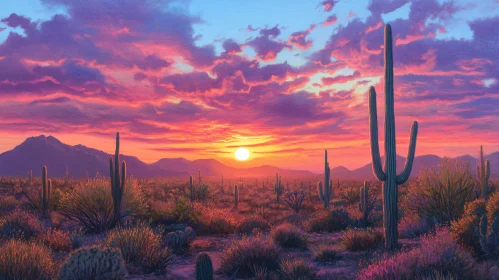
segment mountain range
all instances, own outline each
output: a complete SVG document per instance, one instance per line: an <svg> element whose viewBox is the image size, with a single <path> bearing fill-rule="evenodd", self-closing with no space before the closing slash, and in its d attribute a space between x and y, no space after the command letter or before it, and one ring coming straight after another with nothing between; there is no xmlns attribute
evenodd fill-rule
<svg viewBox="0 0 499 280"><path fill-rule="evenodd" d="M67 167L71 177L76 178L95 176L96 172L107 176L109 172L109 153L81 145L68 145L51 136L40 135L35 137L30 137L13 149L0 154L0 176L27 176L28 171L32 169L35 176L41 176L41 166L46 165L51 177L64 177ZM274 176L277 171L282 177L303 177L320 175L308 171L284 169L267 165L249 168L237 168L228 166L214 159L200 159L191 161L184 158L164 158L154 163L148 164L133 156L127 155L120 155L120 159L127 162L127 173L136 177L171 177L195 175L200 171L203 176L252 177L263 177ZM350 170L342 166L331 168L331 177L345 179L374 179L371 162L363 166L354 170ZM411 176L416 176L423 166L428 167L436 167L441 160L440 156L432 155L423 155L415 157ZM485 156L490 161L492 177L499 177L499 151ZM479 160L471 156L465 155L457 158L469 162L474 169ZM405 163L405 158L397 155L397 169L400 173Z"/></svg>

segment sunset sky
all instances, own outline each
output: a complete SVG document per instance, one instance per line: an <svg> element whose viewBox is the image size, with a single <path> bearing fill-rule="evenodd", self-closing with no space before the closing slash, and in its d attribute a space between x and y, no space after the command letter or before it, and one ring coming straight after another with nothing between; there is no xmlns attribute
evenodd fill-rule
<svg viewBox="0 0 499 280"><path fill-rule="evenodd" d="M367 94L369 86L374 85L378 93L378 107L381 149L383 154L384 98L383 79L383 26L390 22L394 35L395 106L398 154L406 156L410 127L413 120L420 122L416 155L433 154L441 156L478 155L480 145L484 145L485 153L499 151L499 0L414 1L400 0L286 0L194 0L190 1L156 0L145 1L127 0L15 0L0 4L0 152L10 150L30 136L51 135L68 144L81 144L111 153L114 149L114 133L119 130L122 140L121 153L136 156L149 163L165 157L214 158L237 167L233 152L240 146L250 149L251 155L245 166L274 165L287 168L321 171L324 149L328 149L331 166L360 167L370 161Z"/></svg>

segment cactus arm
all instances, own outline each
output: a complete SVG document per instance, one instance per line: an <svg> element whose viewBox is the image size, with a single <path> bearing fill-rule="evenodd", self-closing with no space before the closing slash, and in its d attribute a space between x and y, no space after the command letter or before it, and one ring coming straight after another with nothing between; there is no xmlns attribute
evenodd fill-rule
<svg viewBox="0 0 499 280"><path fill-rule="evenodd" d="M378 138L378 128L377 113L376 98L376 94L375 89L371 85L369 93L369 109L370 117L369 119L370 123L371 149L373 172L378 180L383 181L386 179L386 175L383 171L381 163Z"/></svg>
<svg viewBox="0 0 499 280"><path fill-rule="evenodd" d="M322 182L319 181L317 185L319 195L321 199L322 201L324 196L323 192L322 183Z"/></svg>
<svg viewBox="0 0 499 280"><path fill-rule="evenodd" d="M405 183L408 179L410 175L412 168L415 153L417 138L418 126L418 122L414 120L411 130L411 135L408 153L404 169L401 174L399 174L396 178L396 180L397 184L401 184Z"/></svg>

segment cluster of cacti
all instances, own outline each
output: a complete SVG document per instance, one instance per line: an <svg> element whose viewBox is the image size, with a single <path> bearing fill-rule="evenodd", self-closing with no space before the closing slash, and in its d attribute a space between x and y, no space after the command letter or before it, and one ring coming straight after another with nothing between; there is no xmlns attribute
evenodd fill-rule
<svg viewBox="0 0 499 280"><path fill-rule="evenodd" d="M121 173L120 175L119 160L119 132L116 133L116 144L114 164L114 169L113 166L113 159L111 155L109 159L110 167L110 171L111 189L113 201L114 219L114 223L118 223L121 219L121 204L123 196L125 190L126 172L126 164L124 160L122 163Z"/></svg>
<svg viewBox="0 0 499 280"><path fill-rule="evenodd" d="M280 199L280 198L284 191L284 188L282 184L281 183L281 177L276 172L276 182L274 186L274 191L276 195L277 206L278 205L279 207Z"/></svg>
<svg viewBox="0 0 499 280"><path fill-rule="evenodd" d="M325 150L324 172L324 185L319 181L317 186L320 199L323 201L324 207L325 209L329 209L330 201L333 195L332 185L332 181L330 178L330 169L328 160L327 155L327 150Z"/></svg>
<svg viewBox="0 0 499 280"><path fill-rule="evenodd" d="M494 215L489 228L491 232L488 232L488 224L487 215L483 215L480 221L480 235L479 239L480 245L483 251L490 257L495 259L499 259L499 215Z"/></svg>
<svg viewBox="0 0 499 280"><path fill-rule="evenodd" d="M203 252L202 252L200 253L199 253L196 259L196 280L213 280L213 265L210 257L207 253Z"/></svg>
<svg viewBox="0 0 499 280"><path fill-rule="evenodd" d="M398 231L397 227L398 217L398 192L397 185L402 184L409 178L414 158L417 137L418 123L415 121L412 126L408 153L404 169L398 176L396 173L396 144L395 127L394 104L394 84L392 42L392 34L391 27L388 23L385 28L385 42L384 46L385 58L385 74L384 79L385 87L385 170L383 170L379 149L376 98L376 93L373 86L370 87L369 98L369 111L371 154L372 158L373 172L378 180L384 182L383 187L383 220L385 235L385 247L388 249L394 249L398 243Z"/></svg>
<svg viewBox="0 0 499 280"><path fill-rule="evenodd" d="M372 206L369 202L369 198L368 191L369 190L367 181L364 181L364 185L360 189L360 194L359 211L361 211L363 215L363 221L366 222L368 221L369 215L372 210Z"/></svg>
<svg viewBox="0 0 499 280"><path fill-rule="evenodd" d="M189 243L193 241L196 236L196 234L194 230L190 227L186 227L183 231L181 230L177 230L173 232L169 232L165 237L165 243L168 247L172 249L176 249L188 246Z"/></svg>
<svg viewBox="0 0 499 280"><path fill-rule="evenodd" d="M41 195L42 213L44 216L48 216L48 211L50 207L51 193L51 181L52 180L48 179L47 172L47 167L43 165L42 172L42 191Z"/></svg>
<svg viewBox="0 0 499 280"><path fill-rule="evenodd" d="M239 188L237 184L234 187L234 206L236 210L238 208L239 200Z"/></svg>
<svg viewBox="0 0 499 280"><path fill-rule="evenodd" d="M96 247L92 247L90 248L82 248L73 252L69 258L63 265L59 273L59 279L62 280L87 279L125 279L128 273L125 267L124 261L120 250L111 248L103 249Z"/></svg>
<svg viewBox="0 0 499 280"><path fill-rule="evenodd" d="M480 149L480 161L478 165L477 166L477 178L481 185L482 198L486 201L487 201L488 197L488 183L490 176L490 164L488 158L484 163L483 150L483 146L481 146Z"/></svg>

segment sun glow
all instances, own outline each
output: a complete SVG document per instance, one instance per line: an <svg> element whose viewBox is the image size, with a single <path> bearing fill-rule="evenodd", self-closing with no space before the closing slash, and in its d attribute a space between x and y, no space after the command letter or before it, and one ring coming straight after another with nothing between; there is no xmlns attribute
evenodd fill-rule
<svg viewBox="0 0 499 280"><path fill-rule="evenodd" d="M250 155L250 153L248 149L244 148L238 148L235 153L235 158L240 161L244 161L248 159Z"/></svg>

